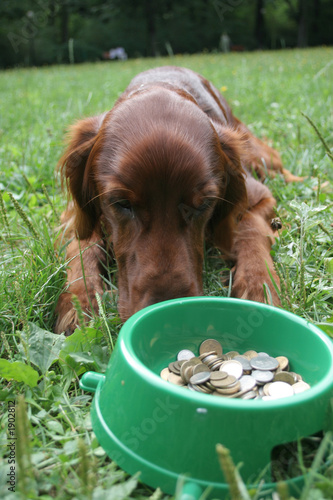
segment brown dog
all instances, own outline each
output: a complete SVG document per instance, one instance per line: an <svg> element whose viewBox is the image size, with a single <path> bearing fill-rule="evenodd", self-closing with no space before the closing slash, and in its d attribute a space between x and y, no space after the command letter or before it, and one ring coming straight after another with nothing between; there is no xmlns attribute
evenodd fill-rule
<svg viewBox="0 0 333 500"><path fill-rule="evenodd" d="M83 311L96 306L95 292L103 293L103 274L108 259L115 258L118 268L119 312L123 321L145 306L172 298L201 295L204 239L235 261L232 296L259 301L264 301L264 282L268 285L275 304L279 304L279 298L271 282L267 267L278 284L270 253L274 232L271 226L275 202L269 190L248 173L254 170L259 178L281 172L289 181L295 178L283 168L278 153L255 137L233 114L222 96L212 84L191 70L175 67L162 67L144 72L136 76L110 112L80 121L72 127L69 145L60 163L73 201L61 218L72 239L66 255L69 260L67 290L61 294L57 307L56 332L72 333L77 323L77 316L72 304L72 293L79 298Z"/></svg>

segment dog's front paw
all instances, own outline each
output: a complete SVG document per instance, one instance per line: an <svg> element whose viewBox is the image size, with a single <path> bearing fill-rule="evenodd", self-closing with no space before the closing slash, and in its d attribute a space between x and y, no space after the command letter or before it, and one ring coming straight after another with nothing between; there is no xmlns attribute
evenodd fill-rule
<svg viewBox="0 0 333 500"><path fill-rule="evenodd" d="M266 296L268 299L268 304L272 302L275 307L281 305L279 296L272 282L266 267L260 266L255 267L251 270L236 266L233 277L232 291L231 295L238 298L260 302L267 302ZM279 286L279 280L273 268L271 268L270 272L277 286ZM268 286L269 292L267 289Z"/></svg>
<svg viewBox="0 0 333 500"><path fill-rule="evenodd" d="M72 334L79 325L79 319L77 311L73 303L73 294L69 292L63 292L60 296L56 307L57 319L54 328L55 333L61 334L63 331L67 337ZM95 297L93 294L88 298L86 294L78 297L82 311L86 320L91 314L91 306L96 312L98 305Z"/></svg>
<svg viewBox="0 0 333 500"><path fill-rule="evenodd" d="M59 334L64 332L67 337L72 334L76 328L79 322L77 312L73 305L72 300L72 294L68 292L63 292L60 296L57 305L56 309L57 319L54 328L55 333Z"/></svg>

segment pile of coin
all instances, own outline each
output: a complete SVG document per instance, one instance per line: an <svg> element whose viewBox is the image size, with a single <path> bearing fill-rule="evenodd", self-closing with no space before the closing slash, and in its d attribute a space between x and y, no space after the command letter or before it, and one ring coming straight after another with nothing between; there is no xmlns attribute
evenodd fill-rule
<svg viewBox="0 0 333 500"><path fill-rule="evenodd" d="M207 339L202 342L199 348L199 355L197 356L190 350L184 349L177 353L177 360L170 363L160 373L161 378L176 385L185 387L190 390L230 398L253 399L273 400L291 396L309 389L310 385L303 381L301 375L294 372L289 371L289 359L284 356L272 357L268 353L249 350L242 354L236 351L230 351L224 354L222 346L216 339Z"/></svg>

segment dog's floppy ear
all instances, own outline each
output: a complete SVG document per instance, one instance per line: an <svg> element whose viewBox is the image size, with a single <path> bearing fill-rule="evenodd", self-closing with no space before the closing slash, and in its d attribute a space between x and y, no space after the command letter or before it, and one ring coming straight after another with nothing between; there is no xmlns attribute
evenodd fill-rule
<svg viewBox="0 0 333 500"><path fill-rule="evenodd" d="M66 182L69 191L73 198L75 214L75 229L77 230L79 238L85 239L90 237L98 218L100 214L100 209L95 182L92 173L90 154L96 141L97 135L107 113L98 116L81 120L75 123L70 129L67 149L59 162L62 178L62 185Z"/></svg>
<svg viewBox="0 0 333 500"><path fill-rule="evenodd" d="M245 179L245 172L242 165L247 163L249 152L246 137L239 131L216 122L212 122L218 137L218 151L220 158L220 190L222 202L217 205L217 214L220 219L224 218L233 212L236 217L247 208L247 197Z"/></svg>

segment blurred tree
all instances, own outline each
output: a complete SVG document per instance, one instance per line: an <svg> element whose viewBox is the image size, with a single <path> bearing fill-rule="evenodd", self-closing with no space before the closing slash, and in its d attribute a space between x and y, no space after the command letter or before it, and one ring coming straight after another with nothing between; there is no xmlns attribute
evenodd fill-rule
<svg viewBox="0 0 333 500"><path fill-rule="evenodd" d="M254 0L185 0L181 2L174 0L68 0L0 0L0 67L62 63L69 61L69 45L71 46L71 59L77 62L101 59L104 51L120 46L124 47L130 57L151 56L185 52L189 53L219 50L219 41L223 32L227 33L231 41L231 49L246 50L261 48L275 48L324 44L333 44L333 0Z"/></svg>
<svg viewBox="0 0 333 500"><path fill-rule="evenodd" d="M297 47L306 47L308 44L308 0L299 0L295 1L291 0L286 0L288 4L290 11L290 15L296 20L297 24Z"/></svg>

